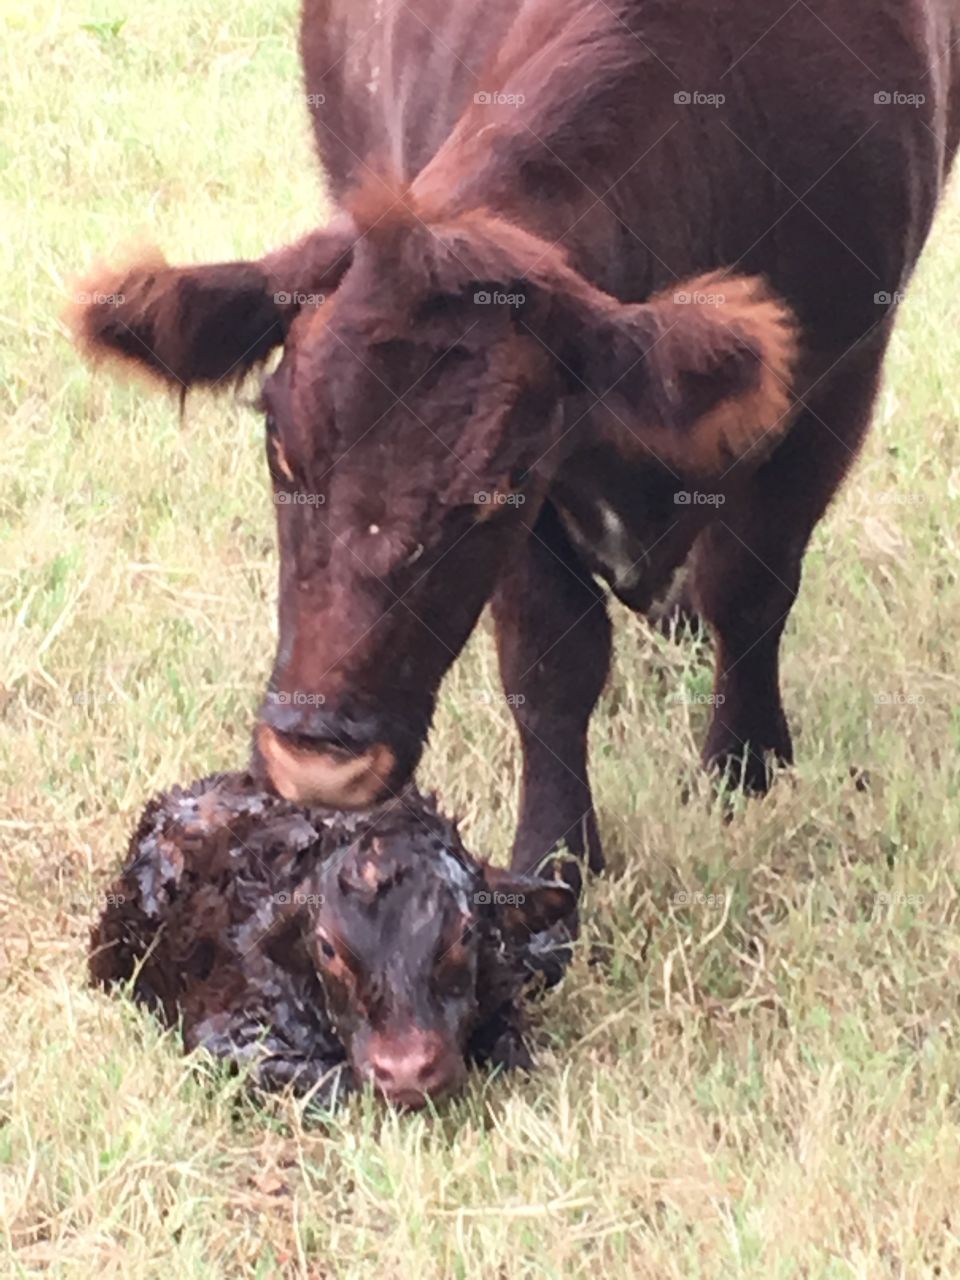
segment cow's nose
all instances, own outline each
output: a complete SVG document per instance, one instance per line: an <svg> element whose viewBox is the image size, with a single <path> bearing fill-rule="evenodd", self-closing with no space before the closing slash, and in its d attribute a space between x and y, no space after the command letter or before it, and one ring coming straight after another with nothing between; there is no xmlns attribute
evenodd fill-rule
<svg viewBox="0 0 960 1280"><path fill-rule="evenodd" d="M369 1053L370 1075L379 1093L395 1105L411 1108L421 1108L429 1098L437 1097L455 1087L462 1073L463 1065L461 1056L447 1046L439 1036L426 1033L416 1033L399 1039L379 1038L371 1045Z"/></svg>
<svg viewBox="0 0 960 1280"><path fill-rule="evenodd" d="M280 796L304 807L313 805L344 809L366 808L390 794L390 780L396 769L397 762L393 750L384 743L376 743L360 751L349 750L329 739L285 732L261 722L256 731L257 746L270 781Z"/></svg>

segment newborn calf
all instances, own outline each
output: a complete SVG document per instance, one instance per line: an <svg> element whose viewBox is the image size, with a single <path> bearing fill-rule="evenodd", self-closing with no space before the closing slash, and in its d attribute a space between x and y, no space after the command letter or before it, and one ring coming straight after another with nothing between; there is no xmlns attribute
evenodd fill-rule
<svg viewBox="0 0 960 1280"><path fill-rule="evenodd" d="M330 1103L345 1089L368 1080L394 1104L415 1108L460 1086L469 1061L529 1066L521 1031L519 998L526 983L544 968L545 931L575 911L574 893L562 882L515 876L475 860L464 850L455 827L413 789L374 809L354 813L303 809L259 790L249 775L223 773L151 801L131 842L127 866L106 897L106 906L93 932L90 967L93 980L104 987L132 979L132 992L171 1025L182 1016L185 1048L204 1047L218 1057L249 1066L260 1088L293 1087Z"/></svg>

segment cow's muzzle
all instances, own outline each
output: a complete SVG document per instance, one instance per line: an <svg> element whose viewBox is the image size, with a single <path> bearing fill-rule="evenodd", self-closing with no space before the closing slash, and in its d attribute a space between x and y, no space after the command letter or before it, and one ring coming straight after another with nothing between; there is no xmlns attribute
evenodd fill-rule
<svg viewBox="0 0 960 1280"><path fill-rule="evenodd" d="M326 704L298 705L295 694L270 694L262 707L255 733L255 761L266 782L280 795L300 805L352 809L366 808L395 794L409 780L420 754L425 733L418 731L419 719L415 716L416 723L346 704L335 709Z"/></svg>
<svg viewBox="0 0 960 1280"><path fill-rule="evenodd" d="M281 732L262 722L257 728L256 740L261 762L269 781L280 796L302 806L324 806L341 809L363 809L391 795L391 780L396 772L397 758L389 745L378 743L361 752L346 749L334 742Z"/></svg>

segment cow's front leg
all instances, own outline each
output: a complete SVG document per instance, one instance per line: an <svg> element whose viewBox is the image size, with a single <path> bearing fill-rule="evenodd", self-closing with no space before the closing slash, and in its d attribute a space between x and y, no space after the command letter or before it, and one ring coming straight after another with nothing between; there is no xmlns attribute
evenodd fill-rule
<svg viewBox="0 0 960 1280"><path fill-rule="evenodd" d="M527 873L551 852L563 846L598 872L604 864L588 777L587 740L590 717L608 676L611 650L611 629L603 592L578 559L552 506L546 505L525 542L502 571L492 603L503 686L519 729L523 758L519 821L511 863L514 870Z"/></svg>

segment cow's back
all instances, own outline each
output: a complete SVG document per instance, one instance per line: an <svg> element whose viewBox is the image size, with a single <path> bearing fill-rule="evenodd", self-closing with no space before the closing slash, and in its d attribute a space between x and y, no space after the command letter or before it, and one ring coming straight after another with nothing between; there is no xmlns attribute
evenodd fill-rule
<svg viewBox="0 0 960 1280"><path fill-rule="evenodd" d="M711 177L717 266L736 261L744 269L767 275L796 308L810 336L839 351L870 329L882 314L877 302L901 294L926 241L960 138L960 70L955 43L960 35L959 0L821 0L789 10L771 31L761 21L744 34L759 41L724 78L730 98L711 124L719 153L728 158ZM779 18L782 8L771 0L743 7Z"/></svg>
<svg viewBox="0 0 960 1280"><path fill-rule="evenodd" d="M304 0L300 38L306 88L318 150L336 199L361 180L371 164L392 179L409 180L429 161L481 84L502 40L521 4L519 0L372 0Z"/></svg>

